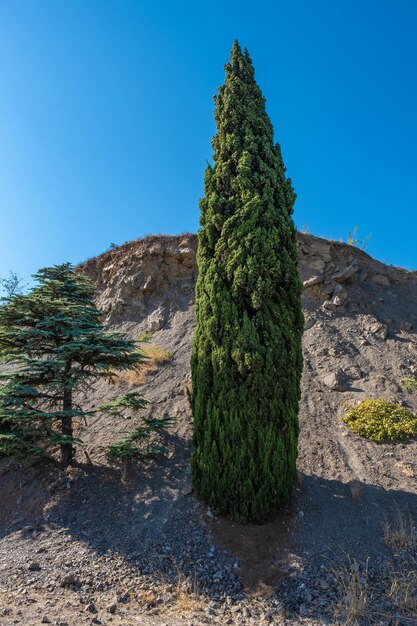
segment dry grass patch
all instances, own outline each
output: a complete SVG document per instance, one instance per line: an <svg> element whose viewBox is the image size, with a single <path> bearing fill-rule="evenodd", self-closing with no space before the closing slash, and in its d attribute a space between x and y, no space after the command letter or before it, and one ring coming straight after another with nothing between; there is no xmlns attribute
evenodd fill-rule
<svg viewBox="0 0 417 626"><path fill-rule="evenodd" d="M417 546L417 528L411 514L407 514L401 511L397 508L394 518L391 519L385 518L383 526L384 536L384 541L389 547L397 551L408 550Z"/></svg>
<svg viewBox="0 0 417 626"><path fill-rule="evenodd" d="M405 564L397 571L392 573L389 596L395 603L403 616L417 616L417 560L414 558L409 558Z"/></svg>
<svg viewBox="0 0 417 626"><path fill-rule="evenodd" d="M137 597L139 602L149 608L155 607L158 602L158 595L155 590L149 589L148 590L144 590L139 592Z"/></svg>
<svg viewBox="0 0 417 626"><path fill-rule="evenodd" d="M183 614L191 612L202 611L205 609L206 603L205 597L200 593L196 582L192 582L185 577L184 575L180 574L174 589L173 607L175 614Z"/></svg>
<svg viewBox="0 0 417 626"><path fill-rule="evenodd" d="M346 625L353 626L361 622L369 613L369 607L370 593L368 583L368 565L369 559L367 559L365 567L362 571L356 560L350 561L348 567L334 572L341 594L341 599L337 606L337 610L342 616Z"/></svg>
<svg viewBox="0 0 417 626"><path fill-rule="evenodd" d="M119 371L116 378L111 382L119 387L124 384L133 387L141 385L145 383L148 377L158 372L161 367L171 361L173 357L172 352L161 349L159 346L147 346L140 349L145 358L143 362L138 368L126 371Z"/></svg>

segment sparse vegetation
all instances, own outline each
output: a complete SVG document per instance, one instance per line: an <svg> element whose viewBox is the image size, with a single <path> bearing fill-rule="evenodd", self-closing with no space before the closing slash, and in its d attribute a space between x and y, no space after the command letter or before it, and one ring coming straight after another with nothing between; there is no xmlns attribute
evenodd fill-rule
<svg viewBox="0 0 417 626"><path fill-rule="evenodd" d="M344 619L344 624L352 626L356 624L367 615L368 611L369 594L368 581L368 559L365 566L362 570L356 560L351 560L347 568L335 572L336 579L341 593L341 600L337 608L339 612Z"/></svg>
<svg viewBox="0 0 417 626"><path fill-rule="evenodd" d="M401 381L401 382L403 386L407 391L411 393L413 392L417 392L417 378L416 378L412 376L405 376Z"/></svg>
<svg viewBox="0 0 417 626"><path fill-rule="evenodd" d="M417 561L415 557L415 549L417 545L417 528L412 515L404 512L397 506L395 512L390 517L386 517L383 524L384 541L396 554L396 565L391 567L390 580L390 586L388 596L394 603L402 616L415 616L417 613Z"/></svg>
<svg viewBox="0 0 417 626"><path fill-rule="evenodd" d="M15 273L17 272L10 271L8 277L4 278L0 278L0 289L4 290L5 296L1 299L5 302L8 302L12 297L23 292L27 286L19 274Z"/></svg>
<svg viewBox="0 0 417 626"><path fill-rule="evenodd" d="M397 508L395 515L390 518L386 517L384 521L383 529L384 531L384 540L386 544L393 549L398 550L405 550L413 548L417 546L417 528L411 514L405 514L404 512Z"/></svg>
<svg viewBox="0 0 417 626"><path fill-rule="evenodd" d="M354 246L364 251L368 243L371 238L371 235L368 235L362 240L357 237L358 230L358 226L354 226L353 230L348 232L347 239L347 243L352 246Z"/></svg>
<svg viewBox="0 0 417 626"><path fill-rule="evenodd" d="M206 600L204 596L200 591L196 580L193 581L188 578L179 570L176 583L174 590L174 597L173 608L176 615L181 615L186 614L192 611L203 611L206 603Z"/></svg>
<svg viewBox="0 0 417 626"><path fill-rule="evenodd" d="M398 441L417 435L417 416L402 405L380 399L364 399L353 406L349 407L347 413L341 417L341 421L347 425L353 433L377 442L392 441Z"/></svg>
<svg viewBox="0 0 417 626"><path fill-rule="evenodd" d="M125 384L131 387L133 387L144 384L148 377L158 372L161 367L171 361L173 357L173 353L153 345L151 346L147 346L138 351L142 357L141 367L127 371L118 372L116 377L113 378L110 382L119 386Z"/></svg>
<svg viewBox="0 0 417 626"><path fill-rule="evenodd" d="M417 614L417 560L410 555L407 556L398 568L391 573L391 582L389 592L389 596L395 603L402 616L409 616L409 623L415 623L415 617Z"/></svg>
<svg viewBox="0 0 417 626"><path fill-rule="evenodd" d="M153 333L150 331L145 331L138 336L137 341L146 343L152 341L153 337Z"/></svg>
<svg viewBox="0 0 417 626"><path fill-rule="evenodd" d="M114 462L121 461L130 461L135 459L152 457L166 452L166 448L150 440L154 434L159 433L172 424L173 418L167 416L160 418L142 418L142 424L131 431L125 433L124 438L111 444L105 448L106 455L108 459ZM110 403L101 408L103 410L115 403Z"/></svg>

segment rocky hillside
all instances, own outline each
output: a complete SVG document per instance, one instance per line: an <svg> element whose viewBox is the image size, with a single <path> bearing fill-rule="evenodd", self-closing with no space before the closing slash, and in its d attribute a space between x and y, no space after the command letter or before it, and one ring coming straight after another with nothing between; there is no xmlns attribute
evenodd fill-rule
<svg viewBox="0 0 417 626"><path fill-rule="evenodd" d="M81 268L98 287L98 303L108 323L141 340L149 361L138 378L121 377L116 386L100 382L86 402L92 405L115 396L121 389L141 391L149 402L148 413L155 415L169 414L176 418L175 426L166 437L167 456L133 469L122 483L119 469L108 466L101 448L132 424L97 418L78 428L87 448L78 452L77 465L65 474L54 469L4 468L0 477L3 501L0 513L0 597L5 604L0 624L38 624L43 616L53 623L97 623L140 624L221 623L240 624L287 623L335 623L348 617L346 585L357 577L357 588L366 595L363 621L412 624L414 608L392 590L393 572L403 571L408 577L417 541L412 526L417 516L417 441L380 445L352 435L339 420L345 402L352 403L365 396L394 398L417 411L417 395L405 392L400 379L417 373L417 273L384 265L352 246L299 234L299 272L304 283L303 304L305 317L303 386L300 418L299 483L291 505L275 522L259 527L237 525L215 517L192 497L189 469L192 423L186 392L190 385L189 358L193 330L196 236L154 236L124 244L82 264ZM188 586L196 584L201 593L194 605L182 601L178 586L171 588L179 573ZM391 549L390 534L402 525L408 533L407 553Z"/></svg>
<svg viewBox="0 0 417 626"><path fill-rule="evenodd" d="M308 428L303 429L299 463L308 463L309 470L322 471L330 478L349 478L347 455L345 448L355 448L355 441L337 421L345 401L353 402L364 396L394 397L416 408L413 397L400 386L402 377L417 374L417 273L385 265L355 247L299 233L299 271L304 284L303 305L305 320L302 419L308 419ZM167 368L168 393L172 394L176 384L179 392L189 380L188 363L193 324L194 286L196 276L196 235L156 236L131 242L82 264L82 269L98 287L98 303L110 324L120 326L131 332L152 331L153 342L172 352L174 356L172 367ZM342 433L331 456L311 449L304 440L318 434L323 426L320 420L330 420L333 429ZM402 477L401 469L386 471L386 467L376 467L372 470L383 474L372 477L388 488L392 476ZM384 457L391 448L369 444L371 449ZM165 389L164 372L155 378L157 390ZM354 472L356 478L366 478L358 463ZM415 451L414 445L409 445L411 464ZM334 462L340 467L335 475ZM329 473L324 471L330 462Z"/></svg>

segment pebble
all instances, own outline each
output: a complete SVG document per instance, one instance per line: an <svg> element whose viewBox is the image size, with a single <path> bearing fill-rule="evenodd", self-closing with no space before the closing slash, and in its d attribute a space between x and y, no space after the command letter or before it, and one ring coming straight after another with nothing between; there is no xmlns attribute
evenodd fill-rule
<svg viewBox="0 0 417 626"><path fill-rule="evenodd" d="M71 585L76 584L78 583L78 579L76 575L73 573L71 573L64 576L61 581L61 586L63 587L67 587Z"/></svg>
<svg viewBox="0 0 417 626"><path fill-rule="evenodd" d="M107 605L106 609L110 614L114 614L116 612L117 608L117 604L114 602L113 602L108 605Z"/></svg>

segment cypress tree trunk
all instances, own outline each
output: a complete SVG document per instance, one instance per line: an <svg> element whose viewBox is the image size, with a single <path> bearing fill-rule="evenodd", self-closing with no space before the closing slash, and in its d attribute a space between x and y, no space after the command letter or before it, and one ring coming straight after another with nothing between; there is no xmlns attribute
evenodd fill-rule
<svg viewBox="0 0 417 626"><path fill-rule="evenodd" d="M301 285L297 270L296 232L291 216L295 197L290 180L286 178L279 145L273 143L273 129L265 110L265 101L255 81L251 59L235 41L226 71L226 80L215 99L217 133L213 140L214 166L207 168L205 178L205 197L200 201L201 214L198 241L198 278L196 288L196 329L192 352L192 406L194 421L194 452L192 458L192 478L195 491L216 513L228 515L237 520L261 523L272 518L289 497L295 484L298 430L298 409L302 363L301 343L303 320L300 301Z"/></svg>

